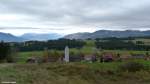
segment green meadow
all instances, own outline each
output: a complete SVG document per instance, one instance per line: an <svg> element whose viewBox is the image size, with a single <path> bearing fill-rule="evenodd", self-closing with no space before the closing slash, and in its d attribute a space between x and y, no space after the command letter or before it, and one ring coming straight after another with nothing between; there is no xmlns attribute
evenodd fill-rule
<svg viewBox="0 0 150 84"><path fill-rule="evenodd" d="M150 62L148 61L140 60L142 61L137 61L138 63L142 63L146 69L141 69L137 71L133 72L120 70L120 66L123 64L125 64L125 62L123 62L101 63L96 62L94 63L83 62L77 63L54 63L36 64L0 64L0 81L14 81L18 84L134 84L149 84L150 82Z"/></svg>
<svg viewBox="0 0 150 84"><path fill-rule="evenodd" d="M21 52L17 52L14 57L15 57L15 62L13 63L1 63L0 66L0 82L16 82L16 84L134 84L150 84L150 62L148 59L147 61L143 59L143 60L140 59L128 60L120 62L121 61L108 62L104 62L102 63L98 61L92 63L83 61L79 62L71 62L67 63L63 62L35 63L27 63L26 61L30 58L36 57L41 58L43 58L45 52L44 51L37 51ZM87 55L92 54L96 52L98 56L100 56L105 52L123 55L136 54L143 54L150 53L150 51L145 51L125 50L114 50L96 49L95 51L95 42L90 40L87 40L85 45L81 48L70 48L70 54L75 54L75 56L82 53L86 56ZM55 56L60 55L64 55L64 50L47 50L50 54Z"/></svg>

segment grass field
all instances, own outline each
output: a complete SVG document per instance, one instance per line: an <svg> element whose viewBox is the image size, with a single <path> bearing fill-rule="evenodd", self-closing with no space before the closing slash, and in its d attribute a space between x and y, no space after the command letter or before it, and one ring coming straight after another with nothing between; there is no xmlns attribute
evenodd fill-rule
<svg viewBox="0 0 150 84"><path fill-rule="evenodd" d="M146 70L142 70L135 72L119 71L118 67L123 63L114 62L112 63L60 63L42 64L0 64L0 81L14 81L18 83L16 84L134 84L150 84L150 69ZM148 66L146 67L150 68L150 62L146 61L138 61Z"/></svg>
<svg viewBox="0 0 150 84"><path fill-rule="evenodd" d="M140 60L133 60L144 65L147 68L141 69L143 70L133 72L125 71L120 70L120 66L129 61L123 62L119 62L101 63L97 62L93 63L85 62L63 63L51 63L33 64L29 64L25 63L28 58L31 57L39 57L43 56L44 51L36 51L32 52L19 52L18 56L18 60L16 64L0 64L0 81L16 81L17 83L18 84L134 84L150 84L150 61ZM70 52L78 53L81 52L85 54L89 54L93 53L93 48L94 46L92 42L90 41L89 40L86 46L85 46L81 49L70 49ZM101 50L103 51L98 50L98 51L101 55L102 52L108 52L124 54L132 54L130 53L139 54L144 54L147 52L149 52L150 54L150 51L139 51L119 50ZM65 52L63 51L58 51L61 52Z"/></svg>
<svg viewBox="0 0 150 84"><path fill-rule="evenodd" d="M44 51L34 51L30 52L18 52L17 59L17 63L5 64L6 63L0 64L0 82L15 82L18 84L134 84L150 84L150 61L140 60L132 60L132 62L140 63L142 66L142 68L138 68L139 70L133 72L128 70L126 70L120 67L131 61L115 62L102 63L98 62L91 63L89 62L77 62L63 63L65 62L46 63L30 64L26 63L26 60L31 57L41 57L44 55ZM84 47L80 49L76 49L74 48L70 49L70 52L78 53L82 52L84 55L91 54L96 51L93 50L95 46L94 41L86 41L87 43ZM135 54L145 54L148 52L150 53L150 51L140 51L124 50L97 50L99 56L101 53L106 52L118 53L122 55L127 55L132 53ZM130 64L126 67L131 69L135 66L131 64ZM65 51L60 51L57 50L57 52L61 53ZM140 65L137 67L141 67ZM146 39L145 42L147 42Z"/></svg>
<svg viewBox="0 0 150 84"><path fill-rule="evenodd" d="M18 83L16 84L133 84L131 83L138 84L150 84L150 61L140 60L133 60L144 65L147 69L141 70L136 72L120 71L119 66L125 63L126 62L119 62L101 63L97 62L93 63L86 62L62 63L51 63L33 64L29 64L25 63L28 58L31 57L35 56L40 57L38 56L43 56L43 51L36 51L32 52L19 52L18 56L18 60L16 64L0 64L0 82L5 81L14 81ZM150 51L136 51L118 50L104 50L98 52L110 52L124 54L131 53L135 53L144 54L147 52L149 52L150 54ZM93 48L90 46L86 46L80 50L78 49L70 49L70 52L77 52L81 51L85 53L93 53L91 52Z"/></svg>

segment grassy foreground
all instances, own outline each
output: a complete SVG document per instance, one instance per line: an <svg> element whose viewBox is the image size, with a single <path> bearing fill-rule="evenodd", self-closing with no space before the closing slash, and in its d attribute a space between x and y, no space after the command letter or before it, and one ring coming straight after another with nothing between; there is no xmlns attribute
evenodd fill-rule
<svg viewBox="0 0 150 84"><path fill-rule="evenodd" d="M0 64L0 81L16 81L17 83L18 84L134 84L150 84L150 62L144 62L140 61L148 68L145 70L141 70L136 72L120 71L118 67L123 63L118 62L120 63L115 62L113 63L67 63L69 64L64 63L60 63L42 64Z"/></svg>

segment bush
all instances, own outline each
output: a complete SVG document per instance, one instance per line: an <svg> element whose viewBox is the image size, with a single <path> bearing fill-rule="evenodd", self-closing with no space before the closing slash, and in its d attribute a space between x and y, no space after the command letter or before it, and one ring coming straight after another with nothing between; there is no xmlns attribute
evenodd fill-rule
<svg viewBox="0 0 150 84"><path fill-rule="evenodd" d="M120 70L123 71L135 72L138 71L145 69L143 64L136 62L129 62L124 64L123 64L120 66L119 67Z"/></svg>

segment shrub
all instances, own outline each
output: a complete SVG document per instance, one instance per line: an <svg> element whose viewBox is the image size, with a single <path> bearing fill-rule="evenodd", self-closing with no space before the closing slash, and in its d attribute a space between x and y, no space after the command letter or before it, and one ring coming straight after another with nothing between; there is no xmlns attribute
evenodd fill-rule
<svg viewBox="0 0 150 84"><path fill-rule="evenodd" d="M119 66L119 68L121 71L125 71L134 72L139 71L145 69L143 64L136 62L129 62L124 64L123 64Z"/></svg>

